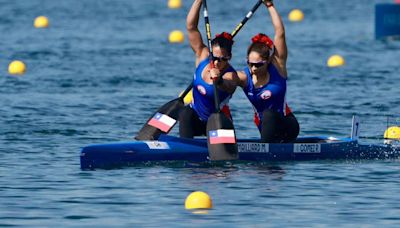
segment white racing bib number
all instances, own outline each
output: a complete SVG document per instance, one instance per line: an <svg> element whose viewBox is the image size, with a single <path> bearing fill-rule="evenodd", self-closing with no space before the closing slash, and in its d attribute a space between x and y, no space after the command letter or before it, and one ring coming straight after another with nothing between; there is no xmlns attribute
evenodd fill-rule
<svg viewBox="0 0 400 228"><path fill-rule="evenodd" d="M321 151L321 144L310 144L304 143L306 144L294 144L294 148L293 152L296 153L320 153Z"/></svg>
<svg viewBox="0 0 400 228"><path fill-rule="evenodd" d="M269 151L269 144L265 143L238 143L238 151L242 153L247 153L251 152L260 153L268 153Z"/></svg>

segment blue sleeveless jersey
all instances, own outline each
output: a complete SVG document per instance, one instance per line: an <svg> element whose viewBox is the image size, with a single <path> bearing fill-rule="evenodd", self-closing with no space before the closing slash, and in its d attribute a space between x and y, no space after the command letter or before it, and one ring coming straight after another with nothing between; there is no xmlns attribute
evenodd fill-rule
<svg viewBox="0 0 400 228"><path fill-rule="evenodd" d="M280 76L280 75L276 68L273 64L269 64L268 70L270 77L269 82L265 85L255 89L249 67L245 67L245 71L247 78L247 86L243 90L245 94L254 107L255 111L258 116L259 120L262 120L262 114L264 110L272 110L276 111L282 115L285 115L285 106L286 84L286 79Z"/></svg>
<svg viewBox="0 0 400 228"><path fill-rule="evenodd" d="M199 117L202 121L207 121L210 115L215 112L215 107L213 85L205 82L202 78L202 73L205 68L209 63L209 58L201 61L196 70L194 75L193 86L193 100L191 106L195 111ZM218 90L220 101L220 108L227 104L232 95L222 90ZM222 75L228 72L236 72L234 68L230 66L227 70L222 73Z"/></svg>

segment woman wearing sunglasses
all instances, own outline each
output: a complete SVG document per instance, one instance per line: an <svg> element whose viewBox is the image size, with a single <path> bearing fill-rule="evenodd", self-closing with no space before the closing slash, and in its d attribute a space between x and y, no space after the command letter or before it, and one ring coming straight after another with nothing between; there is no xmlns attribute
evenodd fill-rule
<svg viewBox="0 0 400 228"><path fill-rule="evenodd" d="M267 35L260 33L252 38L252 42L247 51L247 66L242 72L238 72L240 80L240 85L251 103L255 111L254 120L261 134L261 141L271 143L290 142L295 140L299 133L299 125L295 117L285 102L287 73L286 62L288 53L285 38L285 30L280 16L271 1L266 0L264 2L271 16L275 32L274 42Z"/></svg>
<svg viewBox="0 0 400 228"><path fill-rule="evenodd" d="M210 53L207 47L203 42L198 26L200 9L202 4L202 0L195 0L187 16L187 31L190 44L195 54L195 63L196 69L194 74L193 87L193 98L191 104L185 107L181 112L179 118L180 125L179 130L180 136L186 138L192 138L196 136L206 135L206 126L208 118L215 111L213 85L213 79L218 79L218 90L220 101L220 109L231 119L228 102L234 92L239 79L235 70L229 63L232 56L231 51L233 43L232 35L224 32L218 35L212 40L211 44L214 56L213 55L214 68L211 67L209 57Z"/></svg>

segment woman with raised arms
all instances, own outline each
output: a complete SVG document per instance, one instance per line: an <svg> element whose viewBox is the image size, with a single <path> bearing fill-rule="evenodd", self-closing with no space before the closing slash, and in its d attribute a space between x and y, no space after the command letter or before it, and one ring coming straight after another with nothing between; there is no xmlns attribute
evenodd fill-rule
<svg viewBox="0 0 400 228"><path fill-rule="evenodd" d="M283 23L280 16L274 6L272 0L265 0L264 3L271 17L273 26L275 31L274 42L267 35L260 33L252 38L252 42L248 48L247 53L247 67L242 71L237 73L240 80L239 84L243 89L247 97L253 106L255 113L254 120L261 134L261 141L271 143L291 142L295 140L299 133L299 125L294 115L286 103L286 87L287 73L286 64L288 53L285 37L285 31Z"/></svg>
<svg viewBox="0 0 400 228"><path fill-rule="evenodd" d="M217 87L220 100L219 108L231 119L228 103L234 92L239 81L238 76L234 68L230 65L229 61L232 57L232 50L233 40L231 34L224 32L219 34L212 40L211 44L213 52L213 58L214 68L211 67L209 55L210 55L209 49L203 42L201 34L198 28L200 9L202 4L202 0L194 0L191 8L187 16L187 29L189 41L192 49L195 55L195 65L196 69L194 74L193 87L193 97L192 102L181 111L179 118L180 125L179 130L180 137L191 138L198 136L206 135L206 128L208 117L215 112L213 85L213 80L217 80Z"/></svg>

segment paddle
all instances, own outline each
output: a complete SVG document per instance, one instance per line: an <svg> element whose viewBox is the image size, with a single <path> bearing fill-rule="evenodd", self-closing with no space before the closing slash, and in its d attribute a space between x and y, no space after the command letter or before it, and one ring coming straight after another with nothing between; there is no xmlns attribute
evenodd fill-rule
<svg viewBox="0 0 400 228"><path fill-rule="evenodd" d="M161 107L156 111L152 117L150 117L146 123L139 132L135 139L138 140L157 140L162 133L168 134L169 132L176 123L177 118L178 120L180 110L184 107L184 103L183 99L192 88L192 84L190 84L181 95L177 98L168 102Z"/></svg>
<svg viewBox="0 0 400 228"><path fill-rule="evenodd" d="M137 140L157 140L162 133L168 134L171 129L175 125L178 118L180 109L184 107L183 98L188 94L192 87L192 82L179 97L166 103L153 114L144 125L135 138ZM245 24L252 16L261 4L263 0L259 0L236 27L233 31L231 35L235 37Z"/></svg>
<svg viewBox="0 0 400 228"><path fill-rule="evenodd" d="M244 25L252 16L262 3L265 0L258 0L258 1L253 7L246 15L242 20L236 27L231 34L233 38L239 32Z"/></svg>
<svg viewBox="0 0 400 228"><path fill-rule="evenodd" d="M207 121L206 131L207 133L207 142L209 154L209 159L212 161L227 160L231 160L238 159L238 150L233 123L225 114L221 112L219 105L220 105L220 101L217 86L217 81L215 78L213 81L213 87L215 108L215 112L211 114ZM207 36L207 46L209 50L210 65L211 69L215 67L214 62L213 52L211 42L211 29L208 16L207 1L203 0L203 5L205 25Z"/></svg>

